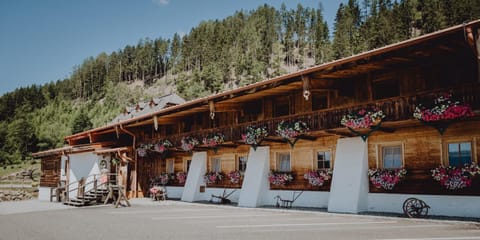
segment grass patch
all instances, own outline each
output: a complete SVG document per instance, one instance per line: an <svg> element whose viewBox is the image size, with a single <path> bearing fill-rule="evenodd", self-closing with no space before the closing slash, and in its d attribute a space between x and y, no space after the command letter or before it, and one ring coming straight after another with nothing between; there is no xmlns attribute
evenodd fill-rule
<svg viewBox="0 0 480 240"><path fill-rule="evenodd" d="M36 180L39 180L37 179L40 172L40 162L38 161L32 164L32 162L28 161L30 162L24 162L20 164L11 165L7 165L2 167L0 167L0 178L2 178L14 173L22 172L23 170L32 169L36 169L35 172Z"/></svg>

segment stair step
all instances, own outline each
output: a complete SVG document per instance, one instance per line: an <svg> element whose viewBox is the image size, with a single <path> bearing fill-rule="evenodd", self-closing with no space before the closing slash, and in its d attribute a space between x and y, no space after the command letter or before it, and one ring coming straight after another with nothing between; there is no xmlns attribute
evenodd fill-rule
<svg viewBox="0 0 480 240"><path fill-rule="evenodd" d="M84 206L86 205L81 202L69 201L62 203L65 205L75 206L80 207L80 206Z"/></svg>

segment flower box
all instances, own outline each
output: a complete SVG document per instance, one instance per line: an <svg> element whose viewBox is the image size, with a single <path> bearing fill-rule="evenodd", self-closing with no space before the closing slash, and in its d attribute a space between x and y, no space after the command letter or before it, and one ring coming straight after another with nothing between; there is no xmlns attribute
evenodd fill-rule
<svg viewBox="0 0 480 240"><path fill-rule="evenodd" d="M254 149L255 151L258 146L263 140L264 138L268 136L268 132L266 127L258 127L248 126L245 134L242 134L242 141L247 144L251 145Z"/></svg>
<svg viewBox="0 0 480 240"><path fill-rule="evenodd" d="M376 188L382 188L386 190L392 190L395 186L397 184L403 179L407 172L406 169L400 168L402 169L380 169L376 168L374 169L370 169L368 170L368 174L370 181L375 187Z"/></svg>
<svg viewBox="0 0 480 240"><path fill-rule="evenodd" d="M298 136L306 133L309 129L306 123L302 121L298 121L291 123L285 121L281 121L277 126L277 128L276 133L280 136L284 138L289 139L298 137Z"/></svg>
<svg viewBox="0 0 480 240"><path fill-rule="evenodd" d="M164 153L169 150L167 149L174 146L173 145L169 140L165 139L163 140L161 140L157 143L153 145L154 151L161 153Z"/></svg>
<svg viewBox="0 0 480 240"><path fill-rule="evenodd" d="M449 190L457 190L465 188L470 187L472 183L472 177L480 173L480 167L476 164L466 164L463 168L459 168L452 166L444 167L446 166L440 166L432 170L431 169L433 179L439 182L445 188Z"/></svg>
<svg viewBox="0 0 480 240"><path fill-rule="evenodd" d="M186 182L187 174L184 172L177 172L175 176L176 181L180 184L184 184Z"/></svg>
<svg viewBox="0 0 480 240"><path fill-rule="evenodd" d="M271 171L269 174L268 179L271 185L282 186L288 185L288 184L293 182L294 180L293 174L290 172L283 172Z"/></svg>
<svg viewBox="0 0 480 240"><path fill-rule="evenodd" d="M183 137L181 141L181 147L184 151L191 152L199 143L199 142L196 138L188 136L187 137Z"/></svg>
<svg viewBox="0 0 480 240"><path fill-rule="evenodd" d="M224 174L221 172L216 172L210 171L212 172L207 172L204 176L205 183L208 185L209 184L217 184L221 182L224 178Z"/></svg>
<svg viewBox="0 0 480 240"><path fill-rule="evenodd" d="M341 125L342 125L348 128L353 129L370 128L370 127L378 125L385 117L385 115L382 110L378 110L378 109L373 108L371 109L362 109L358 111L352 112L349 113L343 116L341 120Z"/></svg>
<svg viewBox="0 0 480 240"><path fill-rule="evenodd" d="M153 144L140 144L139 148L138 146L136 150L137 151L137 155L140 157L146 157L148 155L148 151L153 149Z"/></svg>
<svg viewBox="0 0 480 240"><path fill-rule="evenodd" d="M452 94L446 93L434 99L432 103L419 104L415 108L413 115L413 117L419 120L426 122L432 122L446 120L453 120L472 116L474 115L470 106L467 105L453 99Z"/></svg>
<svg viewBox="0 0 480 240"><path fill-rule="evenodd" d="M224 143L224 140L225 136L221 133L215 133L217 134L213 134L206 136L208 137L203 138L203 144L207 146L208 147L215 147L219 145L220 144Z"/></svg>
<svg viewBox="0 0 480 240"><path fill-rule="evenodd" d="M233 184L239 184L241 181L243 177L241 172L237 170L236 170L229 172L227 175L228 178L230 183Z"/></svg>
<svg viewBox="0 0 480 240"><path fill-rule="evenodd" d="M332 173L333 172L329 169L327 170L316 170L308 171L308 172L304 174L304 179L308 180L308 182L311 186L320 187L324 185L327 181L331 179Z"/></svg>

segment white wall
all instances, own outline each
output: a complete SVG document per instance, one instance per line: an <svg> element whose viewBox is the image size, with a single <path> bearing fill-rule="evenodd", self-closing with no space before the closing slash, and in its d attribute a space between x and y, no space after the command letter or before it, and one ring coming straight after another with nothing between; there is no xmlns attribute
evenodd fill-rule
<svg viewBox="0 0 480 240"><path fill-rule="evenodd" d="M166 186L167 193L167 197L169 198L180 199L182 196L184 189L184 187L172 186Z"/></svg>
<svg viewBox="0 0 480 240"><path fill-rule="evenodd" d="M39 187L38 198L39 200L44 201L50 201L50 191L51 187ZM55 198L54 200L56 200Z"/></svg>
<svg viewBox="0 0 480 240"><path fill-rule="evenodd" d="M368 179L367 175L368 167L368 158L367 143L363 141L360 137L355 137L353 138L342 138L337 140L336 154L333 176L330 193L328 207L328 212L334 212L357 213L366 210L368 205Z"/></svg>
<svg viewBox="0 0 480 240"><path fill-rule="evenodd" d="M451 216L470 217L480 218L480 197L468 196L459 196L437 195L402 194L369 193L368 196L368 211L375 212L384 212L403 213L402 207L405 200L411 197L417 198L422 200L431 207L429 210L429 215Z"/></svg>
<svg viewBox="0 0 480 240"><path fill-rule="evenodd" d="M206 187L205 192L200 194L199 197L198 201L209 201L211 200L218 203L219 199L217 198L212 198L212 195L221 196L223 196L224 191L225 191L225 195L232 194L227 198L231 201L235 203L238 203L241 191L241 189L225 188L227 189L221 188L212 188Z"/></svg>
<svg viewBox="0 0 480 240"><path fill-rule="evenodd" d="M200 186L205 186L204 177L206 170L207 152L194 152L192 157L192 161L190 167L187 177L183 193L181 199L182 201L191 202L202 200L200 190Z"/></svg>
<svg viewBox="0 0 480 240"><path fill-rule="evenodd" d="M265 196L269 189L268 174L270 170L269 157L270 148L268 146L264 147L258 147L255 151L251 146L248 157L248 162L243 181L241 194L239 198L238 205L242 207L257 207L261 205Z"/></svg>
<svg viewBox="0 0 480 240"><path fill-rule="evenodd" d="M323 208L327 208L329 199L329 192L319 191L304 191L291 206L296 207L302 207ZM275 197L278 195L283 199L292 200L294 192L296 197L302 191L284 190L269 190L265 196L263 200L263 205L276 205L276 201Z"/></svg>
<svg viewBox="0 0 480 240"><path fill-rule="evenodd" d="M69 183L78 182L82 177L86 178L86 182L92 181L94 177L87 177L94 174L100 174L99 161L103 158L92 152L85 152L83 153L73 154L69 155L70 157ZM69 198L74 198L78 195L76 190L69 193ZM77 188L78 185L73 185L69 188ZM85 190L88 191L89 187L88 185Z"/></svg>

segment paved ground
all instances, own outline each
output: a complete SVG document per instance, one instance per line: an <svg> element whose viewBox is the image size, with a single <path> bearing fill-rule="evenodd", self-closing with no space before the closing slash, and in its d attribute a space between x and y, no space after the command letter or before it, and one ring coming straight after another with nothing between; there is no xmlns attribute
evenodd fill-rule
<svg viewBox="0 0 480 240"><path fill-rule="evenodd" d="M442 240L446 239L459 240L480 239L480 223L430 220L413 220L402 218L394 218L336 214L318 212L270 209L251 209L223 206L199 204L190 204L172 201L160 202L154 202L144 199L132 201L132 207L113 208L111 205L107 206L83 208L53 209L34 212L15 213L12 211L5 213L3 203L0 204L0 239L67 239L71 240L80 239L189 239L201 240L206 239L331 239L339 240L348 239L394 239L399 240L422 239Z"/></svg>

